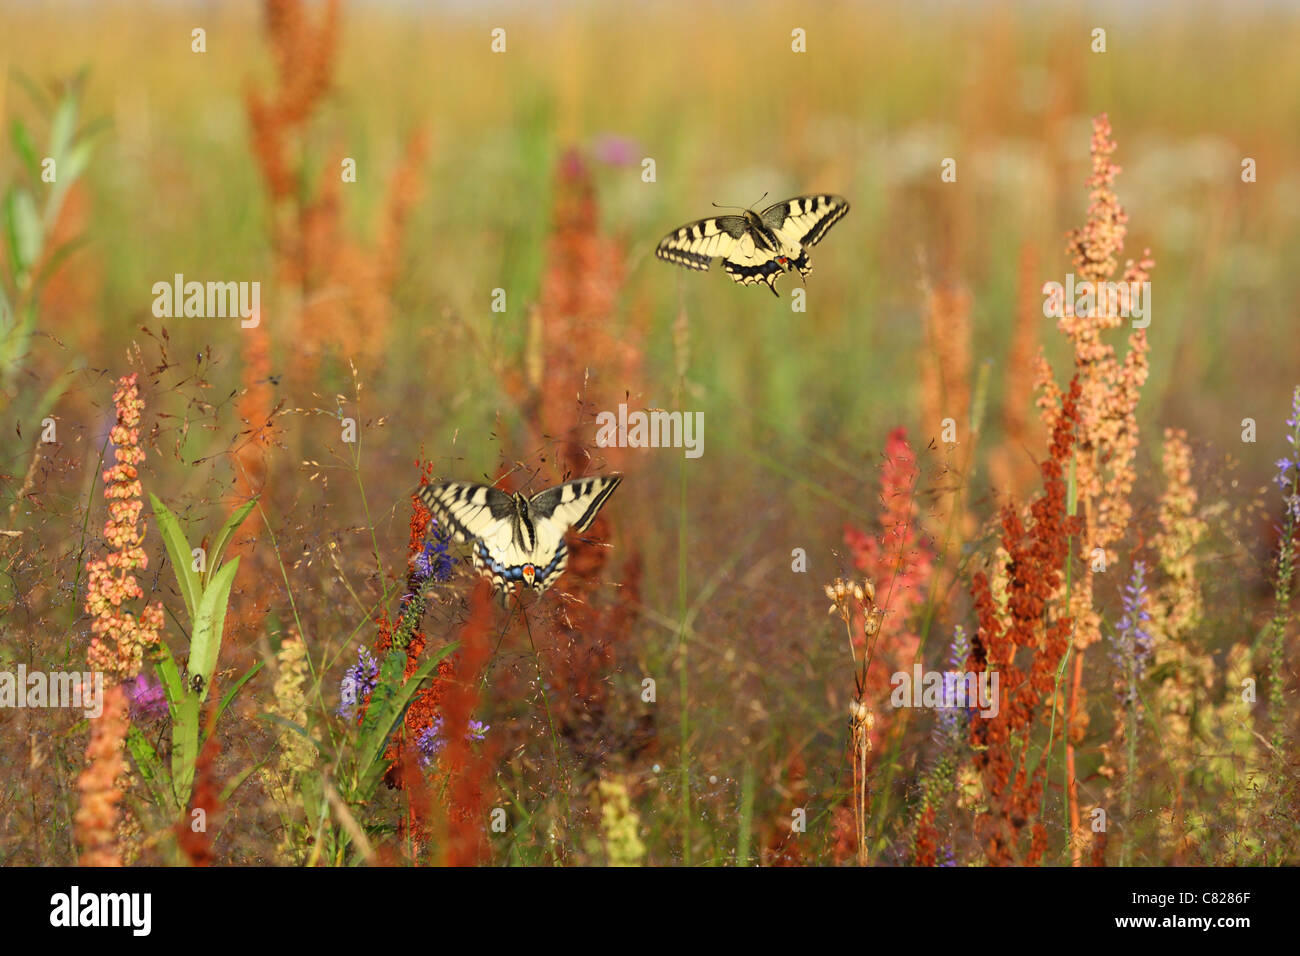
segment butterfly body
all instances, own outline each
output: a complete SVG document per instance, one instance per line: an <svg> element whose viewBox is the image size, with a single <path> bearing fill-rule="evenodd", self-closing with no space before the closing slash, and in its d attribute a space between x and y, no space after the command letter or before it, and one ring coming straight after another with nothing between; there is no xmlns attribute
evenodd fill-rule
<svg viewBox="0 0 1300 956"><path fill-rule="evenodd" d="M782 272L798 272L803 279L812 271L807 250L820 241L830 227L848 212L849 204L840 196L820 194L793 198L777 203L758 213L747 209L740 215L719 216L687 224L665 236L656 249L656 255L666 261L699 271L708 271L713 258L722 257L724 270L738 283L748 285L765 282L776 296L775 282Z"/></svg>
<svg viewBox="0 0 1300 956"><path fill-rule="evenodd" d="M422 486L417 492L424 504L457 541L472 542L473 565L499 589L506 593L521 585L543 594L560 576L567 565L568 547L565 538L570 527L582 533L589 527L605 502L623 479L618 475L577 479L542 491L530 498L518 492L510 494L488 485L456 482Z"/></svg>

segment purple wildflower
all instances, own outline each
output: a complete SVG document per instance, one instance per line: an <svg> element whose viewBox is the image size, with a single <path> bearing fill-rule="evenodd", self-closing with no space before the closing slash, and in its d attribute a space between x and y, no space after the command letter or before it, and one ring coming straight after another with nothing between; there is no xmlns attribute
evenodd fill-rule
<svg viewBox="0 0 1300 956"><path fill-rule="evenodd" d="M615 134L606 134L596 136L592 146L592 153L597 161L608 165L619 166L629 165L635 162L639 154L637 144L629 138Z"/></svg>
<svg viewBox="0 0 1300 956"><path fill-rule="evenodd" d="M1293 395L1291 414L1286 423L1291 432L1285 436L1294 459L1280 459L1277 480L1284 497L1283 523L1277 529L1279 539L1274 592L1275 609L1270 626L1273 638L1270 654L1270 665L1275 678L1285 673L1285 642L1291 617L1292 583L1295 568L1297 526L1300 522L1300 386L1296 386ZM1271 681L1270 702L1271 721L1273 725L1272 746L1275 751L1281 751L1286 744L1283 731L1287 709L1286 680L1275 679ZM1289 486L1287 480L1288 470L1291 474Z"/></svg>
<svg viewBox="0 0 1300 956"><path fill-rule="evenodd" d="M943 674L943 702L938 709L936 724L932 733L932 739L943 746L954 743L960 738L968 709L958 705L958 689L965 681L965 664L970 651L968 640L962 627L958 625L954 629L953 639L950 645L948 661L948 671ZM967 700L967 706L975 702Z"/></svg>
<svg viewBox="0 0 1300 956"><path fill-rule="evenodd" d="M341 682L340 691L341 701L337 714L349 720L356 719L361 705L366 701L376 685L379 666L376 660L365 647L359 647L357 663L348 668Z"/></svg>
<svg viewBox="0 0 1300 956"><path fill-rule="evenodd" d="M438 715L434 719L433 723L418 734L416 742L421 764L426 767L434 761L445 745L445 741L441 734L442 728L442 716Z"/></svg>
<svg viewBox="0 0 1300 956"><path fill-rule="evenodd" d="M962 743L975 701L965 698L965 665L971 649L964 630L959 624L954 629L947 662L948 670L943 673L942 701L937 708L936 721L931 737L936 746L928 767L920 780L921 808L935 813L937 820L946 799L955 790L957 771L962 752ZM950 843L939 852L937 863L941 866L956 866L956 859Z"/></svg>
<svg viewBox="0 0 1300 956"><path fill-rule="evenodd" d="M454 560L449 553L449 535L439 529L435 518L433 529L433 540L426 539L420 552L414 562L417 580L421 583L430 580L440 584L450 579Z"/></svg>
<svg viewBox="0 0 1300 956"><path fill-rule="evenodd" d="M1278 470L1278 473L1273 480L1284 490L1292 483L1292 479L1287 477L1287 472L1291 469L1296 467L1296 463L1284 457L1277 460L1275 464Z"/></svg>
<svg viewBox="0 0 1300 956"><path fill-rule="evenodd" d="M417 737L416 743L422 766L429 767L440 753L445 745L445 739L442 734L442 715L437 715L430 726L421 731ZM491 727L476 720L470 720L465 739L475 741L482 741Z"/></svg>
<svg viewBox="0 0 1300 956"><path fill-rule="evenodd" d="M1135 562L1130 580L1126 587L1122 601L1123 613L1116 630L1113 640L1112 658L1126 676L1125 689L1121 689L1121 699L1130 706L1136 702L1136 681L1142 677L1153 652L1153 637L1143 626L1151 619L1147 607L1147 586L1145 580L1145 565L1141 562Z"/></svg>
<svg viewBox="0 0 1300 956"><path fill-rule="evenodd" d="M1285 514L1292 521L1300 520L1300 447L1297 447L1300 442L1300 385L1293 392L1292 416L1285 421L1292 432L1284 437L1292 447L1293 458L1283 457L1277 460L1276 465L1278 471L1274 480L1284 494Z"/></svg>
<svg viewBox="0 0 1300 956"><path fill-rule="evenodd" d="M427 582L443 583L451 579L454 561L449 552L450 535L441 531L434 518L432 540L426 539L414 559L411 573L408 578L408 586L411 590L403 594L399 603L399 613L403 619L411 603ZM418 609L418 614L423 615L423 604Z"/></svg>
<svg viewBox="0 0 1300 956"><path fill-rule="evenodd" d="M134 722L161 717L168 711L162 683L151 684L147 676L142 673L124 685L130 700L131 717Z"/></svg>

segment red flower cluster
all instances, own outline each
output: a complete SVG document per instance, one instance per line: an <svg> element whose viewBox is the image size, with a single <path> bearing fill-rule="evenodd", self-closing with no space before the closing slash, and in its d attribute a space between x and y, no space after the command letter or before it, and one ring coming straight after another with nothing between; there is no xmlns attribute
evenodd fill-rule
<svg viewBox="0 0 1300 956"><path fill-rule="evenodd" d="M909 625L914 610L922 603L933 571L934 551L920 533L914 492L919 474L917 459L906 438L906 428L897 427L887 436L881 475L881 512L877 536L846 524L843 535L856 569L876 585L876 603L885 613L879 634L874 640L873 659L880 658L882 667L871 666L867 678L868 695L874 697L888 686L888 674L912 666L921 638ZM859 610L853 621L853 640L856 647L866 649L865 621ZM873 735L878 738L884 727L879 721Z"/></svg>
<svg viewBox="0 0 1300 956"><path fill-rule="evenodd" d="M416 694L404 717L404 732L393 737L385 756L391 763L384 779L391 788L403 789L408 776L398 764L415 760L412 747L422 732L432 727L438 712L442 686L452 675L452 661L445 658L438 667L438 676ZM414 563L423 546L424 539L433 520L432 515L417 496L412 495L413 508L409 526L407 587L412 590L419 585L414 580ZM418 668L428 640L417 623L405 648L407 660L403 677L410 678ZM393 646L393 624L385 609L377 622L377 636L372 649L377 660L382 661ZM428 484L433 474L433 462L416 460L420 485Z"/></svg>
<svg viewBox="0 0 1300 956"><path fill-rule="evenodd" d="M937 847L939 835L935 825L935 807L929 804L923 811L917 823L913 848L914 852L913 865L928 867L937 866Z"/></svg>
<svg viewBox="0 0 1300 956"><path fill-rule="evenodd" d="M987 576L981 571L974 576L973 591L980 628L973 638L968 670L978 673L995 666L999 676L999 708L996 717L972 721L976 767L982 775L989 808L976 825L987 840L987 857L992 864L1037 863L1046 847L1046 830L1036 818L1046 761L1013 744L1014 737L1027 735L1046 699L1052 709L1056 675L1069 644L1073 620L1059 609L1054 615L1048 611L1058 599L1071 537L1083 531L1080 518L1068 516L1064 468L1072 449L1081 389L1077 377L1071 382L1054 425L1050 457L1040 465L1045 491L1030 507L1031 525L1027 529L1015 507L1004 507L1002 544L1008 553L1006 607L1000 609ZM1027 673L1015 664L1017 649L1028 649L1033 657ZM1028 826L1031 844L1023 861L1020 857L1020 833Z"/></svg>
<svg viewBox="0 0 1300 956"><path fill-rule="evenodd" d="M446 743L440 754L440 764L448 779L449 806L442 864L452 866L466 866L484 862L488 857L486 830L488 822L484 794L491 772L491 757L487 746L476 748L468 731L479 700L479 679L492 653L491 630L493 615L490 583L480 578L471 597L470 616L457 636L460 645L453 677L445 682L441 702Z"/></svg>

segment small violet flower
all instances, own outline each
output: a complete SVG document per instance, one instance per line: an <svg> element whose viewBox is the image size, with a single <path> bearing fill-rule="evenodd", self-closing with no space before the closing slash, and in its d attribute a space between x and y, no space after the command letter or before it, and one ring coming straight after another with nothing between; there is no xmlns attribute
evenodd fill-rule
<svg viewBox="0 0 1300 956"><path fill-rule="evenodd" d="M1141 562L1136 562L1129 582L1122 598L1123 615L1119 621L1113 641L1112 658L1123 673L1135 681L1143 676L1153 651L1153 638L1144 626L1150 619L1145 578L1145 565ZM1122 699L1129 705L1135 704L1130 690L1126 689L1121 692Z"/></svg>
<svg viewBox="0 0 1300 956"><path fill-rule="evenodd" d="M422 766L429 767L441 752L446 742L442 733L443 719L439 714L434 719L431 725L419 733L416 742ZM476 720L470 720L465 737L466 740L481 741L485 738L490 726Z"/></svg>
<svg viewBox="0 0 1300 956"><path fill-rule="evenodd" d="M378 662L364 646L358 649L358 658L356 664L348 668L341 682L340 691L341 701L337 714L349 720L354 720L358 715L361 705L366 701L376 685L379 668Z"/></svg>

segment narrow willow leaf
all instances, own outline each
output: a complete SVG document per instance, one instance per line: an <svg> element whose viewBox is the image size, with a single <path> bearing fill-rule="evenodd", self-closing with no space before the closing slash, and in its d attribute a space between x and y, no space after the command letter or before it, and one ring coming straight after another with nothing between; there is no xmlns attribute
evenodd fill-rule
<svg viewBox="0 0 1300 956"><path fill-rule="evenodd" d="M202 592L198 574L192 570L192 560L190 546L174 514L151 492L150 497L151 504L191 620L191 625L197 625L195 618Z"/></svg>
<svg viewBox="0 0 1300 956"><path fill-rule="evenodd" d="M203 591L194 625L189 662L187 666L187 681L197 675L203 677L203 683L196 693L200 703L205 700L209 692L220 649L229 596L239 564L237 557L220 567Z"/></svg>
<svg viewBox="0 0 1300 956"><path fill-rule="evenodd" d="M222 554L233 535L256 505L257 498L255 497L231 513L213 541L207 560L208 573L209 577L220 564Z"/></svg>

